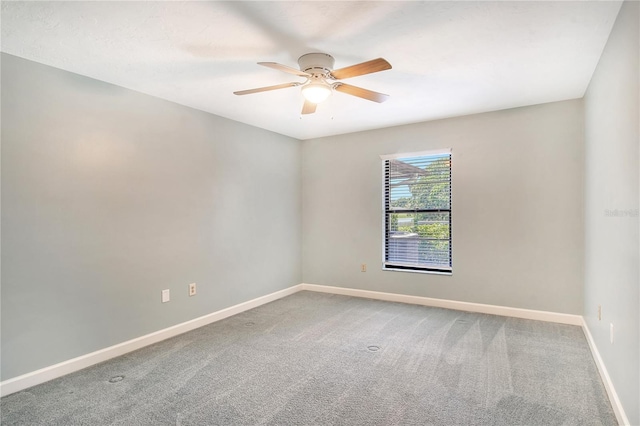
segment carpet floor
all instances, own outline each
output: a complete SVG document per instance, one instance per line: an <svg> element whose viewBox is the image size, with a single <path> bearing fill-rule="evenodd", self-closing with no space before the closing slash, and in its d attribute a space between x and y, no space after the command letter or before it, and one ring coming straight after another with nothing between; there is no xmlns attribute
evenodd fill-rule
<svg viewBox="0 0 640 426"><path fill-rule="evenodd" d="M2 398L0 418L2 425L446 425L616 425L616 420L581 327L304 291L80 371Z"/></svg>

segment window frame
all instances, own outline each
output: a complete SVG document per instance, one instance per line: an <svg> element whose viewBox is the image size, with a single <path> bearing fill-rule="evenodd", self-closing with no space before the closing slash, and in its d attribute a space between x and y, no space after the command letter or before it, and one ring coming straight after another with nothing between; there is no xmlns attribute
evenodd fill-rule
<svg viewBox="0 0 640 426"><path fill-rule="evenodd" d="M452 275L453 269L452 224L452 182L450 184L450 196L449 209L422 209L412 210L413 212L420 213L424 212L428 213L449 212L449 268L440 268L423 266L391 264L387 261L388 256L387 249L388 222L387 218L391 211L387 209L387 187L386 166L388 160L400 158L407 158L425 156L449 155L450 161L450 179L452 180L452 148L414 152L408 152L392 154L380 155L382 176L382 271L389 271L444 275Z"/></svg>

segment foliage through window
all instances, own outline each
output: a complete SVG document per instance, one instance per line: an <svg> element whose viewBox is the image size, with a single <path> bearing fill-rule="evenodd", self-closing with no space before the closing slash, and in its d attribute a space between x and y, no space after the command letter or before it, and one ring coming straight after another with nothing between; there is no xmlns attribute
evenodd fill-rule
<svg viewBox="0 0 640 426"><path fill-rule="evenodd" d="M442 153L404 154L382 157L384 162L384 204L385 226L384 249L384 269L439 272L450 273L452 269L451 242L451 152Z"/></svg>

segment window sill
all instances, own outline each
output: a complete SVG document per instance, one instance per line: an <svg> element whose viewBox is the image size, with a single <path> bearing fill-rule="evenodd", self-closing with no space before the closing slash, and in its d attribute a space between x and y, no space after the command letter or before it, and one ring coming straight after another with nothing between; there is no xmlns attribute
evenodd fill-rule
<svg viewBox="0 0 640 426"><path fill-rule="evenodd" d="M450 272L435 271L421 270L399 269L391 267L383 267L382 270L385 271L401 272L414 273L425 274L452 276L452 271Z"/></svg>

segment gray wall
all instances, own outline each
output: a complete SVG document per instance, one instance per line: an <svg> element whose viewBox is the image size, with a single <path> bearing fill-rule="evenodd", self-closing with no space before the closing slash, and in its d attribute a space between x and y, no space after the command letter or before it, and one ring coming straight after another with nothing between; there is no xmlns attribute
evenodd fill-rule
<svg viewBox="0 0 640 426"><path fill-rule="evenodd" d="M7 379L152 332L301 282L301 253L300 146L299 141L191 109L119 87L2 54L2 306L2 381ZM165 304L160 303L161 289L171 289L172 301ZM190 282L198 283L198 295L190 298L187 291Z"/></svg>
<svg viewBox="0 0 640 426"><path fill-rule="evenodd" d="M639 84L640 70L638 65L640 8L638 2L624 2L616 22L585 97L585 142L586 172L585 197L585 261L584 316L630 421L634 425L640 424L640 365L639 220L638 216L639 200ZM614 344L609 341L609 323L614 323ZM597 306L602 305L602 321L597 320Z"/></svg>
<svg viewBox="0 0 640 426"><path fill-rule="evenodd" d="M575 314L582 314L583 240L583 107L581 100L568 101L312 140L303 141L303 280L307 283L337 286ZM452 147L452 200L453 276L446 276L381 270L382 246L382 175L380 154L420 151ZM360 263L368 264L367 273L360 272Z"/></svg>

